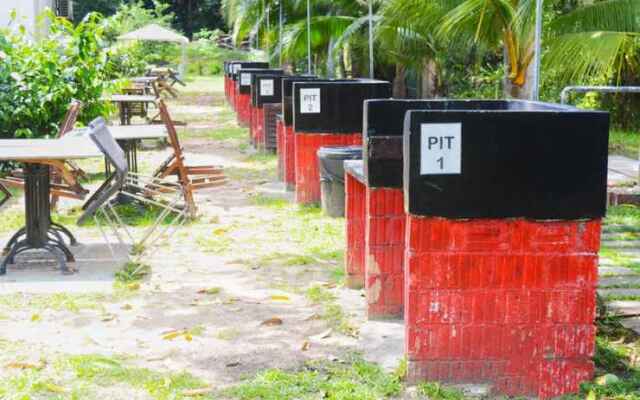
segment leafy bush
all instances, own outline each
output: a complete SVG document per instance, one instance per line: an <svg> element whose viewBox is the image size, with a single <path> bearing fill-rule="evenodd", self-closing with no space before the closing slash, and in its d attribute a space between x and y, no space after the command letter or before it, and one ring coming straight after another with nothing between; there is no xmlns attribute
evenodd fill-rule
<svg viewBox="0 0 640 400"><path fill-rule="evenodd" d="M110 112L112 106L101 100L104 93L113 88L113 71L109 65L108 53L102 40L104 31L100 15L92 14L75 27L67 20L56 17L49 11L45 16L50 22L50 35L38 41L31 41L22 26L16 34L0 30L0 137L42 137L55 135L71 101L75 99L83 102L84 106L80 119L85 123L98 116L104 116Z"/></svg>
<svg viewBox="0 0 640 400"><path fill-rule="evenodd" d="M247 58L247 53L237 50L230 50L219 47L217 42L221 31L209 31L205 30L195 35L194 41L190 43L187 49L188 67L188 73L194 75L218 75L222 73L223 60L243 60Z"/></svg>

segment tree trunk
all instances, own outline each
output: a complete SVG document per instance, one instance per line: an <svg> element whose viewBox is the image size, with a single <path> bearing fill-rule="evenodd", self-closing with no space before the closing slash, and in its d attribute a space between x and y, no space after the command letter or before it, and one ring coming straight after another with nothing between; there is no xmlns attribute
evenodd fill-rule
<svg viewBox="0 0 640 400"><path fill-rule="evenodd" d="M505 76L503 80L503 90L505 98L519 99L528 100L532 98L535 69L535 63L533 62L529 63L526 73L526 76L522 85L515 84L509 77L510 74L508 54L505 50L504 54L505 66Z"/></svg>
<svg viewBox="0 0 640 400"><path fill-rule="evenodd" d="M393 98L406 98L407 94L406 75L406 68L404 65L397 63L395 66L395 74L393 82Z"/></svg>
<svg viewBox="0 0 640 400"><path fill-rule="evenodd" d="M437 97L438 93L438 76L437 65L433 59L425 59L423 63L423 67L421 73L421 97L427 99L433 98Z"/></svg>

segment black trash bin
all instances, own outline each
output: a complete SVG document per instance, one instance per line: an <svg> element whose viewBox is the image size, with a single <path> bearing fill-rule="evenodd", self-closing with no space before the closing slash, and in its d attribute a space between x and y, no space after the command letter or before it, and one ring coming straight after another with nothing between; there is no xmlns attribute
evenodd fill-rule
<svg viewBox="0 0 640 400"><path fill-rule="evenodd" d="M362 159L362 146L347 146L343 147L321 147L317 153L320 173L321 193L321 205L326 215L335 218L344 217L345 213L345 202L344 161Z"/></svg>

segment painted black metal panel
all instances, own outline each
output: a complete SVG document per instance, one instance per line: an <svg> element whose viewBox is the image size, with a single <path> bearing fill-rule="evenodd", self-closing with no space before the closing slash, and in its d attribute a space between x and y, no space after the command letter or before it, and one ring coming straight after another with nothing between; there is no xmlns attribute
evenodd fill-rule
<svg viewBox="0 0 640 400"><path fill-rule="evenodd" d="M253 77L255 74L270 75L268 74L277 75L281 75L285 72L281 69L270 69L248 68L244 68L239 70L238 75L239 77L236 83L238 86L238 90L240 94L251 94L251 89L253 81Z"/></svg>
<svg viewBox="0 0 640 400"><path fill-rule="evenodd" d="M402 138L404 130L404 119L407 111L414 110L429 109L442 103L428 100L376 99L364 101L363 143L364 175L368 186L376 188L402 188L403 165L402 148Z"/></svg>
<svg viewBox="0 0 640 400"><path fill-rule="evenodd" d="M520 217L542 220L572 220L604 217L606 208L609 114L603 112L583 111L570 107L532 102L514 101L492 102L472 101L455 103L443 101L441 110L411 111L406 114L403 143L405 208L409 214L453 218L513 218ZM453 160L457 141L460 140L458 171L446 170L444 174L434 171ZM434 154L451 144L453 139L453 152ZM435 159L439 154L445 154L442 159ZM454 136L456 128L461 136Z"/></svg>
<svg viewBox="0 0 640 400"><path fill-rule="evenodd" d="M391 98L392 88L390 82L373 80L353 80L351 81L337 81L295 82L293 86L293 122L295 131L301 133L347 133L362 132L363 126L363 101L370 99Z"/></svg>
<svg viewBox="0 0 640 400"><path fill-rule="evenodd" d="M230 62L228 67L229 69L230 76L234 81L238 81L238 75L237 73L239 69L246 68L250 68L269 69L269 63L265 62L259 62L239 61L234 62Z"/></svg>
<svg viewBox="0 0 640 400"><path fill-rule="evenodd" d="M252 105L261 108L265 104L281 103L282 99L281 92L282 87L281 82L282 78L286 75L282 74L254 74L252 78L252 85L251 89L252 93Z"/></svg>
<svg viewBox="0 0 640 400"><path fill-rule="evenodd" d="M283 112L284 122L286 126L291 126L293 122L293 113L292 106L293 108L292 100L293 82L303 81L318 80L319 78L315 76L307 75L296 75L294 76L283 77L281 84L282 86L281 90L282 94Z"/></svg>

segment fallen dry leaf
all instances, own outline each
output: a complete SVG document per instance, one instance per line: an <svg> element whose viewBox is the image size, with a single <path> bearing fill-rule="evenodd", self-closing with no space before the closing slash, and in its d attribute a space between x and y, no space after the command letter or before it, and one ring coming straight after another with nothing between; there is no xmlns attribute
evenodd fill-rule
<svg viewBox="0 0 640 400"><path fill-rule="evenodd" d="M209 394L213 392L213 387L207 387L205 388L186 390L182 392L182 395L188 397L204 395Z"/></svg>
<svg viewBox="0 0 640 400"><path fill-rule="evenodd" d="M310 347L310 342L308 341L304 341L302 347L301 346L301 351L307 351Z"/></svg>
<svg viewBox="0 0 640 400"><path fill-rule="evenodd" d="M241 363L236 361L237 362L233 362L226 364L226 367L236 367L240 365L241 365Z"/></svg>
<svg viewBox="0 0 640 400"><path fill-rule="evenodd" d="M44 385L46 389L47 390L54 393L66 393L67 391L67 389L61 386L51 383L45 383L45 385Z"/></svg>
<svg viewBox="0 0 640 400"><path fill-rule="evenodd" d="M5 368L12 369L19 369L23 370L32 369L41 369L45 367L45 363L43 362L38 363L40 364L34 364L22 362L12 362L5 365Z"/></svg>
<svg viewBox="0 0 640 400"><path fill-rule="evenodd" d="M271 300L278 301L288 301L291 299L287 296L283 295L272 295L271 298Z"/></svg>
<svg viewBox="0 0 640 400"><path fill-rule="evenodd" d="M199 294L216 295L220 293L221 292L221 288L217 287L213 287L213 288L202 289L197 292Z"/></svg>
<svg viewBox="0 0 640 400"><path fill-rule="evenodd" d="M317 313L313 313L304 319L304 321L319 320L323 317Z"/></svg>
<svg viewBox="0 0 640 400"><path fill-rule="evenodd" d="M133 309L133 306L129 304L126 304L121 307L122 310L129 310Z"/></svg>
<svg viewBox="0 0 640 400"><path fill-rule="evenodd" d="M41 320L41 316L38 314L33 314L31 317L31 321L34 322L40 321Z"/></svg>
<svg viewBox="0 0 640 400"><path fill-rule="evenodd" d="M331 336L332 332L332 329L329 329L317 335L311 336L310 339L315 340L320 340L325 339Z"/></svg>
<svg viewBox="0 0 640 400"><path fill-rule="evenodd" d="M283 320L281 318L277 317L273 317L262 322L261 325L264 326L278 326L283 324Z"/></svg>
<svg viewBox="0 0 640 400"><path fill-rule="evenodd" d="M173 340L182 335L183 335L184 332L182 331L169 331L171 332L164 333L162 337L165 340Z"/></svg>

